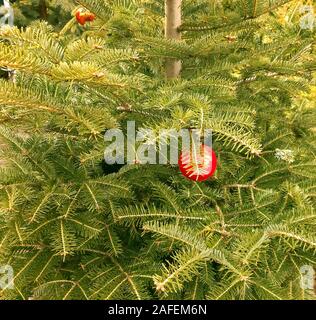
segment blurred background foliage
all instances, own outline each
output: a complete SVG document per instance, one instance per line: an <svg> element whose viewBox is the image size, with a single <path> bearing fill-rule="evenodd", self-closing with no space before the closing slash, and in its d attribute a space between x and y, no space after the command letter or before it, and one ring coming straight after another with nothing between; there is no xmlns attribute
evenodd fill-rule
<svg viewBox="0 0 316 320"><path fill-rule="evenodd" d="M74 1L70 0L18 0L13 4L15 15L15 24L18 26L27 26L33 21L38 19L47 21L49 24L53 25L57 28L62 28L66 21L71 18L70 13L74 6Z"/></svg>

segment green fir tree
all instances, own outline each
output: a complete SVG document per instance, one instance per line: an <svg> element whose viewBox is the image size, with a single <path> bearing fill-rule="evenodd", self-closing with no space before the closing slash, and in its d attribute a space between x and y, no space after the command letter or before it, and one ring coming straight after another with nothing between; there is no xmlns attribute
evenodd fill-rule
<svg viewBox="0 0 316 320"><path fill-rule="evenodd" d="M165 38L165 0L78 0L77 5L95 14L95 20L80 26L73 17L62 29L55 29L44 21L34 22L27 28L1 28L0 33L0 66L16 70L14 81L0 80L0 265L12 265L14 272L14 289L4 288L0 290L0 299L233 299L237 300L290 299L314 299L313 290L302 286L301 267L306 266L315 267L316 217L315 208L316 182L315 105L311 97L314 91L315 51L315 30L301 28L299 10L291 8L291 17L284 20L282 15L298 1L274 0L182 0L182 21L174 39ZM162 129L212 129L214 150L219 161L215 176L205 182L195 182L183 177L176 165L108 165L102 160L105 147L104 134L108 129L119 128L125 131L128 120L136 121L137 128L149 128L157 132Z"/></svg>

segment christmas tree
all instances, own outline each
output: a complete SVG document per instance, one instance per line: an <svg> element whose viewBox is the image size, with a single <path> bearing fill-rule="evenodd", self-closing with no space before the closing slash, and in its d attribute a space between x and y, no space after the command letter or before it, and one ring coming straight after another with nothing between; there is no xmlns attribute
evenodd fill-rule
<svg viewBox="0 0 316 320"><path fill-rule="evenodd" d="M7 27L0 29L0 66L16 70L14 81L0 80L0 209L0 265L10 265L15 270L11 285L0 289L1 299L196 299L314 299L311 283L301 276L307 268L312 276L315 264L316 232L315 196L316 192L314 77L315 63L315 32L310 23L311 14L299 11L298 1L230 0L215 1L185 0L78 0L70 21L56 30L46 22L34 22L27 28ZM110 144L103 139L108 129L121 129L126 135L128 121L135 121L136 127L158 132L163 129L212 130L214 150L218 159L215 175L202 183L185 178L174 164L143 164L139 163L109 164L104 159L104 149Z"/></svg>

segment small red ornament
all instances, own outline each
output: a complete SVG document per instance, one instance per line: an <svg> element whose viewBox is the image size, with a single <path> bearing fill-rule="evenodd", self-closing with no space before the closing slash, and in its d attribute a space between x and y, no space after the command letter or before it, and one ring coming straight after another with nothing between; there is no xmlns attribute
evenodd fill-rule
<svg viewBox="0 0 316 320"><path fill-rule="evenodd" d="M81 9L79 9L75 14L77 22L82 25L84 25L87 21L91 22L95 19L96 15L88 11L84 11Z"/></svg>
<svg viewBox="0 0 316 320"><path fill-rule="evenodd" d="M205 145L201 145L200 152L196 152L190 151L185 151L181 154L178 162L181 173L188 179L201 182L206 180L212 176L215 173L217 165L217 160L215 152L209 146Z"/></svg>

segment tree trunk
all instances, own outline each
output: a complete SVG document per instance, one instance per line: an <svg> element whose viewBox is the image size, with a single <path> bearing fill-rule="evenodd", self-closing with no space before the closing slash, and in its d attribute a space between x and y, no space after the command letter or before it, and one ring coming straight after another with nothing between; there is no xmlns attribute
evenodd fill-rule
<svg viewBox="0 0 316 320"><path fill-rule="evenodd" d="M39 14L39 18L42 20L47 20L48 18L48 9L47 5L46 0L40 0L39 3L39 8L38 6Z"/></svg>
<svg viewBox="0 0 316 320"><path fill-rule="evenodd" d="M165 35L167 39L181 40L181 35L178 29L181 25L181 0L165 0ZM167 59L166 64L166 78L171 79L178 78L180 74L181 70L181 61L174 59Z"/></svg>

